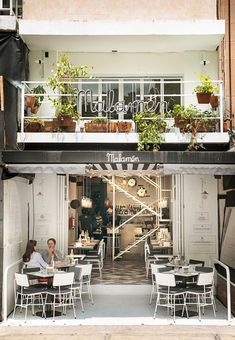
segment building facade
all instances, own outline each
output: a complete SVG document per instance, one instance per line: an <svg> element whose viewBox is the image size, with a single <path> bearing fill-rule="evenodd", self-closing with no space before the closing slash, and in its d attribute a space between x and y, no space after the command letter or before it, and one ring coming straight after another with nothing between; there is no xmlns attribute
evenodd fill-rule
<svg viewBox="0 0 235 340"><path fill-rule="evenodd" d="M1 182L1 246L2 252L1 272L6 281L19 266L27 238L36 238L42 246L50 236L56 237L60 248L66 253L69 245L76 237L76 213L67 207L71 200L91 195L93 183L89 177L102 178L107 186L101 199L109 198L118 210L122 204L121 192L126 191L134 198L134 203L156 215L154 221L170 223L174 254L181 253L188 257L204 257L208 262L219 258L231 267L235 268L234 258L229 250L233 243L233 209L229 209L229 217L225 222L226 191L234 188L232 180L235 170L235 158L229 147L233 146L234 82L234 24L235 8L232 1L198 0L161 1L119 1L115 4L108 1L51 1L43 0L35 6L34 1L29 0L8 9L8 1L0 7L1 17L2 51L9 49L11 56L20 51L22 62L11 67L4 55L1 72L12 91L8 93L5 85L2 91L5 106L1 113L5 123L5 131L1 130L2 144L2 178L7 180ZM54 76L64 54L72 65L87 65L90 74L85 78L66 78L65 86L71 85L70 92L53 91L47 80ZM214 124L208 131L192 124L191 130L184 131L181 127L177 127L172 112L175 104L194 109L198 113L207 112ZM140 152L141 129L137 126L146 119L152 125L151 116L140 116L141 121L135 122L134 115L149 111L164 121L164 130L160 130L160 151L153 151L153 140L145 140L143 150ZM58 110L52 102L64 97L77 99L72 101L80 115L80 120L73 124L75 130L65 131L53 121ZM194 88L200 84L198 74L211 76L219 104L214 107L211 103L198 104ZM148 191L144 200L125 187L123 180L137 178L139 187ZM30 117L35 115L44 123L38 131L28 130ZM153 197L161 201L168 200L168 216L164 219L162 207L157 206L152 209ZM7 103L14 95L17 111L10 105L10 114L15 122L8 127ZM12 287L8 286L9 299L2 309L5 316L9 313L13 302L10 294ZM95 132L88 126L95 118L100 125L105 122L106 126ZM36 110L26 102L36 95L40 103ZM225 175L229 176L230 183L225 185ZM36 91L37 86L43 86L43 92ZM18 69L18 75L8 69ZM149 177L154 178L155 184L150 183ZM128 247L128 242L123 242L123 248ZM27 174L34 174L35 178L29 178ZM71 179L76 174L75 185ZM116 255L113 250L112 256L114 261ZM50 125L53 130L45 130ZM11 179L14 174L21 175Z"/></svg>

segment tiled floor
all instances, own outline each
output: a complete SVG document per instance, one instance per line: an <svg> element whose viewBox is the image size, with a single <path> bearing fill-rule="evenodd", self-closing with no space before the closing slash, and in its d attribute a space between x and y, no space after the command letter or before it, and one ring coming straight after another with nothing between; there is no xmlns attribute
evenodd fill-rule
<svg viewBox="0 0 235 340"><path fill-rule="evenodd" d="M126 259L119 259L113 262L110 258L106 258L104 262L104 267L102 271L102 278L100 278L98 270L93 270L92 277L92 284L119 285L117 284L130 285L142 285L151 284L151 278L146 278L146 274L144 261L143 257L133 256Z"/></svg>

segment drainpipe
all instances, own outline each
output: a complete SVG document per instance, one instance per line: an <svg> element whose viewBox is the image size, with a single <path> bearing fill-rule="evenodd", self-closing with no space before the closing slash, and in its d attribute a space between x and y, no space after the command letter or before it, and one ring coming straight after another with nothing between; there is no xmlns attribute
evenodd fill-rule
<svg viewBox="0 0 235 340"><path fill-rule="evenodd" d="M2 309L2 296L3 278L3 182L1 179L2 168L1 170L0 168L0 321L2 321L2 313L1 315ZM1 153L0 151L0 155L1 157Z"/></svg>
<svg viewBox="0 0 235 340"><path fill-rule="evenodd" d="M232 62L231 45L231 7L230 0L228 0L228 32L229 56L229 87L230 105L230 131L232 131L232 124L233 112L232 94Z"/></svg>

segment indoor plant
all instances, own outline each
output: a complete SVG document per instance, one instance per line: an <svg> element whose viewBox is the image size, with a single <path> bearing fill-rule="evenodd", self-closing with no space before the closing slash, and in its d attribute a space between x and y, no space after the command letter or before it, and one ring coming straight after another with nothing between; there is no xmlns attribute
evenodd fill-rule
<svg viewBox="0 0 235 340"><path fill-rule="evenodd" d="M48 82L48 86L55 92L59 93L59 98L50 98L56 110L56 115L60 129L68 132L75 131L76 122L73 120L78 120L80 116L77 110L77 89L71 82L79 78L87 78L89 74L87 66L76 66L70 63L66 55L62 54L59 59L56 65L53 76L49 77Z"/></svg>
<svg viewBox="0 0 235 340"><path fill-rule="evenodd" d="M210 102L211 96L217 88L218 87L214 86L212 80L210 76L207 76L203 74L196 74L200 80L201 81L201 85L197 85L194 89L194 93L196 93L197 97L198 103L204 104L208 104Z"/></svg>
<svg viewBox="0 0 235 340"><path fill-rule="evenodd" d="M152 147L154 151L158 151L160 147L160 143L164 141L164 138L162 134L165 131L166 123L161 115L154 113L144 111L135 114L134 119L137 124L137 132L139 133L139 137L138 150L148 150Z"/></svg>

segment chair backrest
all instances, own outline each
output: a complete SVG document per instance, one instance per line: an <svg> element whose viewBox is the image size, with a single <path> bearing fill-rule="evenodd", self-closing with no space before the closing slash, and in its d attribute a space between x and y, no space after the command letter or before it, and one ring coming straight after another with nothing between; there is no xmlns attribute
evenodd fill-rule
<svg viewBox="0 0 235 340"><path fill-rule="evenodd" d="M20 287L29 287L29 285L28 276L25 274L19 273L15 273L15 280L16 284Z"/></svg>
<svg viewBox="0 0 235 340"><path fill-rule="evenodd" d="M176 285L175 278L174 274L166 273L161 273L159 272L154 274L155 276L155 281L158 286L175 287Z"/></svg>
<svg viewBox="0 0 235 340"><path fill-rule="evenodd" d="M74 274L74 278L75 282L79 282L81 278L81 273L82 271L79 265L77 265L73 267L69 267L69 272L73 272Z"/></svg>
<svg viewBox="0 0 235 340"><path fill-rule="evenodd" d="M210 273L214 272L214 269L211 267L207 267L195 266L195 271L205 273Z"/></svg>
<svg viewBox="0 0 235 340"><path fill-rule="evenodd" d="M80 278L84 277L85 276L90 276L91 274L92 268L92 264L83 264L75 266L81 270Z"/></svg>
<svg viewBox="0 0 235 340"><path fill-rule="evenodd" d="M159 272L159 269L164 268L165 268L165 266L160 264L155 264L151 263L151 272L153 276L154 274Z"/></svg>
<svg viewBox="0 0 235 340"><path fill-rule="evenodd" d="M62 273L55 273L53 280L53 285L54 287L67 286L72 285L74 281L74 272L70 272L64 273L60 272Z"/></svg>
<svg viewBox="0 0 235 340"><path fill-rule="evenodd" d="M189 264L196 264L197 266L201 266L199 265L204 266L205 262L200 260L189 259Z"/></svg>
<svg viewBox="0 0 235 340"><path fill-rule="evenodd" d="M167 267L161 268L159 268L159 272L161 273L170 271L174 269L174 267L168 266Z"/></svg>
<svg viewBox="0 0 235 340"><path fill-rule="evenodd" d="M208 272L210 273L199 273L197 284L199 286L206 286L211 285L211 286L213 285L214 273L212 272Z"/></svg>
<svg viewBox="0 0 235 340"><path fill-rule="evenodd" d="M33 267L31 268L29 267L25 268L22 268L22 272L23 274L36 272L40 271L40 267Z"/></svg>

